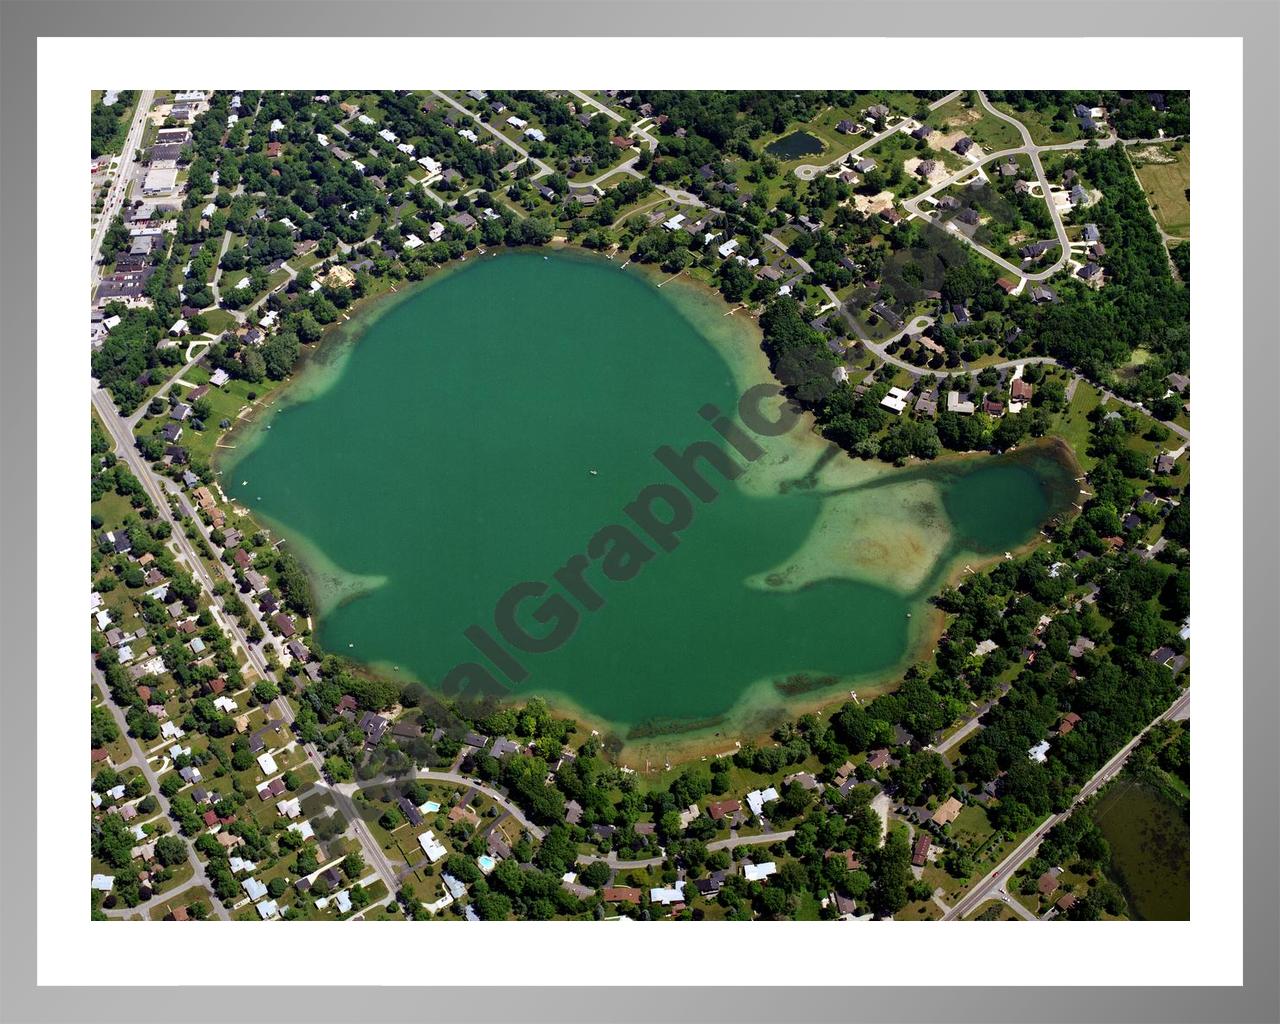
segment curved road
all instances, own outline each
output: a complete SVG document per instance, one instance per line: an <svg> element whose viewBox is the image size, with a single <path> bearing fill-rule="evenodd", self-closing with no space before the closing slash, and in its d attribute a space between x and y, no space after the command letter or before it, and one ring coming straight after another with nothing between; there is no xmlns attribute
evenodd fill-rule
<svg viewBox="0 0 1280 1024"><path fill-rule="evenodd" d="M350 802L355 793L363 789L414 779L425 781L443 781L474 789L491 800L514 818L537 839L541 840L545 835L545 830L528 820L523 811L504 794L483 782L457 772L431 769L418 769L398 776L382 775L357 783L345 783L330 787L320 783L316 787L337 792Z"/></svg>
<svg viewBox="0 0 1280 1024"><path fill-rule="evenodd" d="M108 709L129 746L131 756L125 761L112 765L117 771L136 765L142 773L158 803L163 816L171 819L169 798L161 791L157 774L151 767L147 754L129 730L124 714L112 699L103 674L94 664L92 675L103 695L103 705ZM184 885L160 893L134 907L119 907L103 911L107 916L124 917L138 913L147 914L153 907L170 900L190 888L202 885L203 866L195 852L191 840L175 830L174 834L182 838L187 850L187 858L193 869L193 878ZM224 920L230 920L229 915L218 899L214 898L211 909L215 915Z"/></svg>

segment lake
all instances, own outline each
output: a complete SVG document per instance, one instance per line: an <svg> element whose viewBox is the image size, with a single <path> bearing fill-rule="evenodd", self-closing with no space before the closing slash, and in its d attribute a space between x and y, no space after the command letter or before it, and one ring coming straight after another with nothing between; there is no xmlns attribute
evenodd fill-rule
<svg viewBox="0 0 1280 1024"><path fill-rule="evenodd" d="M797 159L804 156L820 154L825 148L821 139L809 133L801 131L795 131L776 140L767 146L765 151L771 155L787 160Z"/></svg>
<svg viewBox="0 0 1280 1024"><path fill-rule="evenodd" d="M482 669L505 693L540 693L631 740L758 728L856 683L883 682L908 661L935 621L926 600L966 558L998 555L1030 540L1047 517L1068 507L1077 489L1069 462L1049 447L900 469L851 459L803 425L777 438L749 435L760 452L731 483L704 460L694 465L714 493L696 498L653 453L713 441L730 450L699 412L709 403L732 414L745 388L770 378L755 325L701 286L677 281L660 289L640 269L581 254L508 253L479 259L387 303L343 329L221 468L225 491L287 537L309 568L318 596L317 638L326 650L352 657L402 679L453 688L455 666L473 664L462 688L474 689ZM511 621L533 638L572 633L552 650L497 648L495 609L504 594L522 583ZM643 493L654 522L675 515L653 493L687 495L687 525L669 535L645 533L624 509ZM473 625L485 632L478 644L465 633Z"/></svg>

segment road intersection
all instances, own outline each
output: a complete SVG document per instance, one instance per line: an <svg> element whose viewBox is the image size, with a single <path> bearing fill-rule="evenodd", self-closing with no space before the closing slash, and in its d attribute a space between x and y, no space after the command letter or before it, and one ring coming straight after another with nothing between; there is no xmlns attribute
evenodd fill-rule
<svg viewBox="0 0 1280 1024"><path fill-rule="evenodd" d="M122 418L108 393L94 381L92 401L100 419L112 437L117 455L139 481L145 492L156 507L158 515L172 527L171 544L176 550L178 561L186 566L208 598L211 615L231 640L233 647L240 647L252 669L264 680L278 682L259 646L249 641L237 622L223 611L215 593L216 581L186 534L184 524L174 514L169 501L171 492L165 487L134 444L133 426L140 414L135 414L132 420ZM365 854L365 861L375 867L390 892L395 892L395 879L378 844L361 824L352 807L342 807ZM293 727L295 716L288 699L282 696L272 703L286 726ZM319 774L324 778L324 761L314 744L301 743L302 749ZM244 605L258 621L265 639L273 636L260 611L252 601ZM192 522L208 544L212 544L205 525L193 517ZM181 369L168 383L182 374Z"/></svg>
<svg viewBox="0 0 1280 1024"><path fill-rule="evenodd" d="M943 915L943 920L963 919L992 897L1000 898L1001 891L1007 893L1008 882L1021 866L1035 854L1047 833L1070 816L1079 805L1087 800L1116 776L1150 729L1161 722L1176 719L1190 703L1190 691L1185 689L1167 709L1109 759L1081 788L1069 808L1046 819L1009 854L1005 857L995 869L964 895Z"/></svg>

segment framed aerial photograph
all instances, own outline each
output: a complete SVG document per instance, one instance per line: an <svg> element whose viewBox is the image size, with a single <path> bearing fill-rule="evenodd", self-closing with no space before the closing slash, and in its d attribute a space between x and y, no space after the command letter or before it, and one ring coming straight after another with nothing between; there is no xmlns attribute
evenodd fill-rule
<svg viewBox="0 0 1280 1024"><path fill-rule="evenodd" d="M1244 402L1241 41L1222 38L1080 39L902 38L486 37L412 34L171 38L171 61L106 59L91 35L39 40L39 721L40 985L150 985L121 965L140 959L171 983L208 955L225 985L392 986L685 986L958 986L1240 986L1243 865L1222 844L1244 815ZM110 52L142 56L157 42L121 31Z"/></svg>

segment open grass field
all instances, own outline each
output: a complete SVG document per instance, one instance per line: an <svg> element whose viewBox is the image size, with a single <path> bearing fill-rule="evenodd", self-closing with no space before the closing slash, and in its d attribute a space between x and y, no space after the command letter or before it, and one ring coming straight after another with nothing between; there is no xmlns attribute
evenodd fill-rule
<svg viewBox="0 0 1280 1024"><path fill-rule="evenodd" d="M1021 111L1006 103L993 101L993 106L1022 122L1028 130L1034 143L1038 145L1052 145L1075 141L1082 136L1078 122L1072 117L1063 122L1054 123L1054 110L1041 111L1034 108Z"/></svg>
<svg viewBox="0 0 1280 1024"><path fill-rule="evenodd" d="M1129 153L1156 220L1167 234L1179 239L1190 239L1190 145L1184 145L1176 149L1171 146L1148 146L1130 148Z"/></svg>
<svg viewBox="0 0 1280 1024"><path fill-rule="evenodd" d="M1096 460L1087 454L1091 424L1088 418L1089 412L1099 404L1099 395L1093 386L1084 381L1080 381L1066 412L1062 414L1054 429L1054 433L1062 437L1071 447L1084 470L1089 472L1096 464Z"/></svg>
<svg viewBox="0 0 1280 1024"><path fill-rule="evenodd" d="M933 112L928 122L948 135L961 130L983 150L988 153L1019 147L1022 137L1013 126L985 112L977 102L976 94L968 93L951 101Z"/></svg>
<svg viewBox="0 0 1280 1024"><path fill-rule="evenodd" d="M207 332L216 336L228 330L233 330L237 324L235 317L228 311L220 308L206 310L203 314L207 324Z"/></svg>

